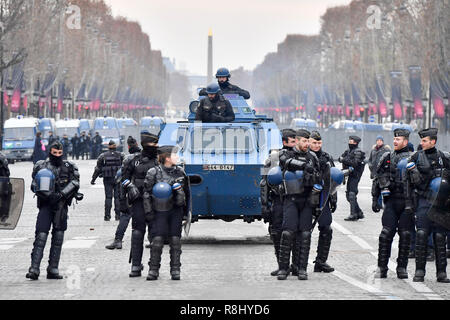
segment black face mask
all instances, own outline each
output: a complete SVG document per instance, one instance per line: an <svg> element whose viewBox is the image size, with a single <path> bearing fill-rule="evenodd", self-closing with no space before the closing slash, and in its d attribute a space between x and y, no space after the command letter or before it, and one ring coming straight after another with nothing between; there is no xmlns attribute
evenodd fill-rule
<svg viewBox="0 0 450 320"><path fill-rule="evenodd" d="M63 164L63 160L62 156L56 157L58 156L55 156L50 153L49 156L50 163L54 166L58 167L62 165Z"/></svg>
<svg viewBox="0 0 450 320"><path fill-rule="evenodd" d="M143 146L143 149L142 154L150 159L156 159L157 157L157 153L158 147L154 146Z"/></svg>
<svg viewBox="0 0 450 320"><path fill-rule="evenodd" d="M209 98L209 99L211 102L215 102L218 101L219 97L219 96L217 93L213 99Z"/></svg>
<svg viewBox="0 0 450 320"><path fill-rule="evenodd" d="M356 144L349 144L349 149L352 150L357 148L359 146Z"/></svg>
<svg viewBox="0 0 450 320"><path fill-rule="evenodd" d="M229 83L228 81L224 81L226 82L221 83L223 82L218 82L218 83L221 88L225 88L228 87Z"/></svg>

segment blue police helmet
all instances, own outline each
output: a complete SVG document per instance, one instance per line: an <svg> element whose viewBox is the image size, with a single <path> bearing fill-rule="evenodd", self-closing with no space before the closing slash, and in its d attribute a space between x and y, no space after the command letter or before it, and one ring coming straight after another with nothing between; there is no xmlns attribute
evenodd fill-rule
<svg viewBox="0 0 450 320"><path fill-rule="evenodd" d="M208 85L206 89L207 94L217 94L220 90L220 88L218 84L217 83L213 83L209 85Z"/></svg>
<svg viewBox="0 0 450 320"><path fill-rule="evenodd" d="M55 180L55 176L52 171L46 168L39 170L35 177L36 188L35 192L37 193L39 192L44 194L42 195L48 195L54 191Z"/></svg>
<svg viewBox="0 0 450 320"><path fill-rule="evenodd" d="M331 167L330 171L330 175L333 182L334 181L337 185L341 185L343 183L344 179L344 173L339 169L335 167Z"/></svg>
<svg viewBox="0 0 450 320"><path fill-rule="evenodd" d="M295 180L302 179L303 177L303 171L298 170L294 172L288 171L285 172L285 180L289 181L291 180Z"/></svg>
<svg viewBox="0 0 450 320"><path fill-rule="evenodd" d="M156 184L155 184L152 190L153 196L158 199L169 199L172 194L172 188L168 183L164 182L160 182Z"/></svg>
<svg viewBox="0 0 450 320"><path fill-rule="evenodd" d="M407 169L408 161L405 157L404 159L400 160L397 165L397 169L399 170L402 175L403 175L403 174L406 170Z"/></svg>
<svg viewBox="0 0 450 320"><path fill-rule="evenodd" d="M216 78L221 77L231 77L230 71L226 68L219 68L216 73Z"/></svg>
<svg viewBox="0 0 450 320"><path fill-rule="evenodd" d="M441 185L442 179L441 177L436 177L438 178L434 178L430 183L430 190L434 193L432 194L437 194L439 191Z"/></svg>
<svg viewBox="0 0 450 320"><path fill-rule="evenodd" d="M278 166L271 169L270 169L267 176L267 180L270 185L275 186L279 185L281 184L283 179L282 175L282 171L280 167Z"/></svg>

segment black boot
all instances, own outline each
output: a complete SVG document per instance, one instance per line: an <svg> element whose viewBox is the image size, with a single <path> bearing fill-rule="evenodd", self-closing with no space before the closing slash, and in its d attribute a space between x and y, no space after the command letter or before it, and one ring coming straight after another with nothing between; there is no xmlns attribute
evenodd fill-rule
<svg viewBox="0 0 450 320"><path fill-rule="evenodd" d="M391 253L391 249L393 238L390 230L386 228L383 228L381 233L379 237L379 241L378 262L378 267L375 274L375 278L387 278L388 268L388 264Z"/></svg>
<svg viewBox="0 0 450 320"><path fill-rule="evenodd" d="M434 248L429 246L427 248L427 255L426 260L429 262L435 261L435 255Z"/></svg>
<svg viewBox="0 0 450 320"><path fill-rule="evenodd" d="M116 239L109 245L105 246L105 248L111 250L118 249L122 249L122 241L118 239Z"/></svg>
<svg viewBox="0 0 450 320"><path fill-rule="evenodd" d="M288 268L289 270L290 254L293 237L293 233L289 231L283 231L282 234L280 243L279 260L279 265L280 269L278 273L277 278L279 280L285 280L287 277L289 273Z"/></svg>
<svg viewBox="0 0 450 320"><path fill-rule="evenodd" d="M344 219L346 221L356 221L359 219L358 214L356 199L356 193L352 192L348 192L347 195L347 199L350 205L350 216Z"/></svg>
<svg viewBox="0 0 450 320"><path fill-rule="evenodd" d="M326 262L327 261L330 249L332 237L332 230L330 226L325 229L320 231L319 235L317 251L317 256L314 262L315 264L314 268L314 272L322 272L329 273L334 271L335 269L328 265Z"/></svg>
<svg viewBox="0 0 450 320"><path fill-rule="evenodd" d="M279 232L274 232L271 234L272 242L273 240L274 249L278 267L277 270L275 270L271 272L271 276L277 276L279 271L279 254L281 237L281 233Z"/></svg>
<svg viewBox="0 0 450 320"><path fill-rule="evenodd" d="M300 251L301 240L300 233L298 232L294 234L294 238L292 242L292 246L291 250L292 254L292 263L290 267L290 270L293 276L298 276L299 255Z"/></svg>
<svg viewBox="0 0 450 320"><path fill-rule="evenodd" d="M64 231L53 231L52 234L51 246L49 256L49 264L47 270L47 279L64 279L59 273L58 269L60 258L64 237Z"/></svg>
<svg viewBox="0 0 450 320"><path fill-rule="evenodd" d="M306 280L308 279L307 272L307 268L310 249L311 241L311 232L309 231L302 231L304 232L300 232L300 236L301 240L300 245L299 262L298 269L298 279L301 280Z"/></svg>
<svg viewBox="0 0 450 320"><path fill-rule="evenodd" d="M141 231L137 230L133 230L132 232L131 243L131 255L132 265L131 272L128 277L139 277L141 276L141 272L143 269L142 261L143 249L143 245L144 235Z"/></svg>
<svg viewBox="0 0 450 320"><path fill-rule="evenodd" d="M27 274L26 273L26 278L33 280L38 280L38 279L40 272L40 265L43 255L43 253L47 239L48 235L47 233L42 232L37 234L36 234L31 255L31 265Z"/></svg>
<svg viewBox="0 0 450 320"><path fill-rule="evenodd" d="M411 232L407 231L400 231L399 234L399 249L397 261L397 267L396 271L397 273L397 277L400 279L407 279L408 277L407 267L408 261L408 257L410 249L411 237Z"/></svg>
<svg viewBox="0 0 450 320"><path fill-rule="evenodd" d="M180 257L182 252L181 247L181 238L179 237L171 237L170 240L170 271L172 280L180 280L180 270L181 264Z"/></svg>
<svg viewBox="0 0 450 320"><path fill-rule="evenodd" d="M105 201L105 206L104 221L110 221L111 217L112 201L112 199L108 198L106 198Z"/></svg>
<svg viewBox="0 0 450 320"><path fill-rule="evenodd" d="M447 278L446 267L447 267L446 246L446 234L434 232L433 235L434 249L435 247L436 268L437 282L446 283L450 283L450 279Z"/></svg>
<svg viewBox="0 0 450 320"><path fill-rule="evenodd" d="M427 244L428 232L423 229L418 229L416 235L416 245L415 249L416 255L416 266L415 275L413 279L414 282L424 282L427 251Z"/></svg>
<svg viewBox="0 0 450 320"><path fill-rule="evenodd" d="M159 276L159 271L161 259L162 252L164 244L164 238L162 237L157 236L152 239L150 252L149 269L147 280L156 280Z"/></svg>

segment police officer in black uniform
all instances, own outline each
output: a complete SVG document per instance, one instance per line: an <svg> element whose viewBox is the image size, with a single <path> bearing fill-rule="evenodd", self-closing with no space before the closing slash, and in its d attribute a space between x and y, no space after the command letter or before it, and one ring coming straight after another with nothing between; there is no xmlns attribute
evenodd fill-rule
<svg viewBox="0 0 450 320"><path fill-rule="evenodd" d="M95 135L92 140L93 140L93 153L94 159L97 159L98 157L101 153L103 140L101 136L100 137L99 132L96 132Z"/></svg>
<svg viewBox="0 0 450 320"><path fill-rule="evenodd" d="M450 154L439 151L436 147L438 129L434 128L430 128L419 131L422 149L411 155L408 160L406 185L407 191L407 198L415 198L415 207L410 203L406 206L405 211L411 214L415 211L417 232L415 249L416 255L416 266L415 275L413 279L414 282L424 282L427 251L427 238L432 232L435 252L437 282L450 283L446 271L447 264L446 251L446 234L449 230L442 226L430 220L427 215L432 205L430 198L430 182L435 178L447 175L450 168Z"/></svg>
<svg viewBox="0 0 450 320"><path fill-rule="evenodd" d="M122 249L122 244L123 238L128 227L131 216L131 211L126 200L126 196L122 187L121 183L122 173L122 168L117 173L115 178L117 187L119 191L119 195L120 211L121 213L119 223L116 230L114 241L110 244L104 247L110 250L118 249ZM134 156L134 154L142 152L140 151L142 150L138 147L137 142L134 138L130 136L127 141L129 152L130 154L126 156L123 162L128 162L127 158L128 159Z"/></svg>
<svg viewBox="0 0 450 320"><path fill-rule="evenodd" d="M52 237L49 258L49 264L47 270L47 279L62 279L58 269L61 251L65 232L67 228L68 208L71 204L74 198L78 200L82 200L82 195L78 193L80 185L80 177L77 166L73 163L62 159L63 151L63 146L59 141L55 141L50 147L49 159L39 161L35 164L32 175L33 181L30 189L37 195L37 204L39 211L37 218L35 234L35 239L31 256L31 266L25 277L36 281L40 273L40 265L42 258L49 231L52 225ZM50 174L50 178L44 177L44 173Z"/></svg>
<svg viewBox="0 0 450 320"><path fill-rule="evenodd" d="M312 216L320 213L320 191L317 186L321 181L321 177L319 160L315 154L309 151L309 144L310 132L301 128L296 134L296 145L292 151L284 150L280 151L280 166L283 172L284 178L283 219L279 258L279 266L278 279L283 280L287 279L289 264L291 247L295 236L299 250L294 249L293 255L298 255L298 280L307 280L307 267L311 241Z"/></svg>
<svg viewBox="0 0 450 320"><path fill-rule="evenodd" d="M3 154L3 153L0 152L0 177L10 177L10 172L7 159Z"/></svg>
<svg viewBox="0 0 450 320"><path fill-rule="evenodd" d="M382 220L383 227L379 237L378 266L375 277L378 278L386 278L393 239L397 232L399 236L399 249L396 272L399 279L404 279L408 278L407 268L409 251L411 240L411 231L414 225L414 218L412 212L406 212L405 207L406 203L412 200L406 198L404 186L406 175L406 166L408 158L411 154L408 147L410 131L405 129L396 129L394 132L394 151L384 153L374 169L374 179L372 187L372 210L377 213L381 209L378 202L379 196L382 195L385 206L383 213ZM411 206L410 202L407 206Z"/></svg>
<svg viewBox="0 0 450 320"><path fill-rule="evenodd" d="M180 280L181 237L183 220L187 220L190 208L190 186L188 177L182 168L176 165L178 161L177 151L176 147L170 146L164 146L159 148L159 157L160 165L149 170L145 180L144 206L147 220L153 221L151 225L151 244L149 266L149 270L147 280L157 280L159 273L162 252L165 239L168 238L170 247L170 271L172 280Z"/></svg>
<svg viewBox="0 0 450 320"><path fill-rule="evenodd" d="M133 154L125 159L122 168L122 184L123 190L126 194L127 201L121 201L122 212L126 210L125 203L131 204L132 222L131 253L131 260L132 264L130 277L140 277L143 269L142 260L144 238L147 224L152 222L146 218L143 205L144 185L145 178L148 170L158 165L158 137L146 131L141 133L141 144L143 148L142 152Z"/></svg>
<svg viewBox="0 0 450 320"><path fill-rule="evenodd" d="M262 216L265 222L269 222L269 234L274 246L276 259L279 265L279 253L282 230L283 214L283 207L282 196L283 198L282 184L275 185L271 185L266 173L260 183L262 211ZM296 142L295 138L296 134L295 130L291 129L286 129L282 131L282 136L283 150L292 150ZM264 168L267 173L273 168L277 167L279 164L279 150L273 150L267 160L266 160ZM278 276L279 267L270 274L273 276ZM281 172L277 172L279 175Z"/></svg>
<svg viewBox="0 0 450 320"><path fill-rule="evenodd" d="M235 121L235 115L231 103L220 94L220 87L216 84L210 84L206 89L208 96L207 98L201 99L200 103L197 109L196 116L195 120L198 121L215 123L230 122Z"/></svg>
<svg viewBox="0 0 450 320"><path fill-rule="evenodd" d="M318 222L319 236L318 240L317 255L315 261L314 272L322 272L329 273L334 271L334 268L326 263L330 249L333 231L331 227L332 221L332 214L337 210L337 193L329 196L323 208L320 216ZM319 160L322 177L322 181L328 181L330 178L330 174L329 169L335 166L333 159L329 154L322 150L322 139L320 133L316 131L312 131L310 139L310 150L315 153Z"/></svg>
<svg viewBox="0 0 450 320"><path fill-rule="evenodd" d="M110 221L113 198L114 197L115 220L118 221L120 218L120 212L119 193L118 186L115 182L115 175L122 165L124 157L123 153L116 151L117 147L114 141L112 139L107 146L109 150L101 154L98 158L97 164L92 177L91 184L95 186L95 181L99 176L103 177L103 181L105 193L105 206L104 221Z"/></svg>
<svg viewBox="0 0 450 320"><path fill-rule="evenodd" d="M339 159L339 160L343 165L344 170L350 168L348 167L353 167L354 170L350 173L347 183L347 189L346 194L347 200L350 204L350 208L351 212L349 217L345 218L345 221L356 221L359 219L363 219L364 215L357 202L358 186L359 182L364 171L365 165L365 154L358 146L362 138L355 136L349 136L349 149L345 151Z"/></svg>
<svg viewBox="0 0 450 320"><path fill-rule="evenodd" d="M250 99L250 93L247 91L242 89L235 85L233 85L229 82L229 78L232 76L227 68L219 68L216 73L216 77L218 80L218 84L220 88L222 94L237 94L241 96L245 99ZM208 95L207 90L207 89L203 88L199 93L200 96L204 96Z"/></svg>

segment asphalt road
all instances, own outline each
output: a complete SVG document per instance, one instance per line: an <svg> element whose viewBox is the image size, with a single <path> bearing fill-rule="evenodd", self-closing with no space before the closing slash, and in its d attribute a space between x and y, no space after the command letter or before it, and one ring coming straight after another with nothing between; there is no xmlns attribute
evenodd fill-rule
<svg viewBox="0 0 450 320"><path fill-rule="evenodd" d="M322 299L369 300L403 299L436 300L450 299L450 285L436 283L434 262L427 263L427 275L424 283L413 283L414 260L409 260L409 280L398 280L395 275L398 236L394 241L388 278L381 280L373 278L377 260L378 237L381 227L381 213L371 213L370 180L366 171L361 183L358 198L366 218L356 222L347 222L343 219L349 215L349 207L345 198L344 189L340 189L338 208L333 217L334 234L328 263L337 269L331 274L313 273L311 262L315 260L318 232L314 232L308 270L309 281L300 281L291 276L285 281L279 281L269 273L276 268L273 248L268 239L267 225L260 222L250 224L239 221L228 223L220 221L201 221L192 225L191 233L182 247L182 281L171 281L169 271L168 246L164 249L159 281L148 282L145 278L148 268L149 249L144 252L144 272L142 278L128 278L130 267L128 263L131 230L127 230L122 250L106 251L105 246L113 239L117 221L103 222L104 191L100 178L94 187L89 184L95 164L93 160L77 161L81 175L81 190L85 195L85 199L69 211L69 220L59 269L65 278L59 281L45 279L50 241L49 237L41 266L41 278L36 282L24 278L30 264L30 255L34 238L34 228L37 214L36 200L30 190L32 163L26 162L10 165L12 176L25 178L26 194L22 215L15 231L0 231L0 299L103 299L253 299L257 300L272 299L318 300Z"/></svg>

